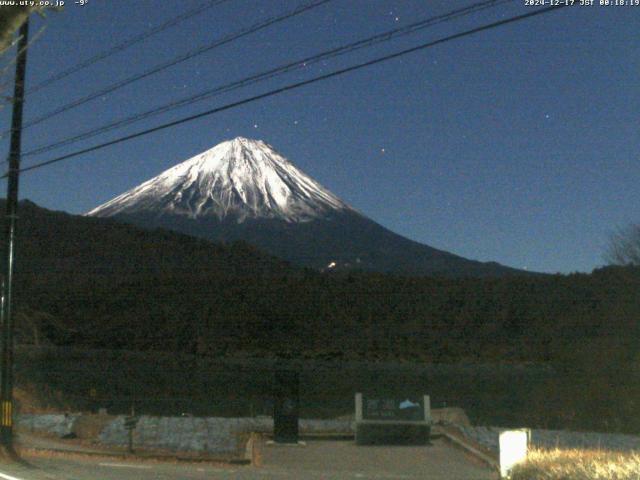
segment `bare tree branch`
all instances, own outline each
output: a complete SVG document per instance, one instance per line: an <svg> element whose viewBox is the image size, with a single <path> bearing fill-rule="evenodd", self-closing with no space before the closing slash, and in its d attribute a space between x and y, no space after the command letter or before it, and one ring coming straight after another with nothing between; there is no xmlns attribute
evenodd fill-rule
<svg viewBox="0 0 640 480"><path fill-rule="evenodd" d="M37 7L19 6L4 6L0 8L0 55L12 45L12 37L14 33L25 21L28 17Z"/></svg>
<svg viewBox="0 0 640 480"><path fill-rule="evenodd" d="M620 228L610 235L609 243L604 255L605 261L610 264L615 265L640 265L640 224L633 224L623 228Z"/></svg>

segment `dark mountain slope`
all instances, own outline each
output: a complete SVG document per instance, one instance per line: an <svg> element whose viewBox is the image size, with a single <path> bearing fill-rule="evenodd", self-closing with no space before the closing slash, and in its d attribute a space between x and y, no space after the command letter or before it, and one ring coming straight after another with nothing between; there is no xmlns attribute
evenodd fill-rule
<svg viewBox="0 0 640 480"><path fill-rule="evenodd" d="M179 216L158 216L141 212L136 214L118 214L115 218L123 222L148 228L165 228L198 237L223 242L244 241L276 256L297 265L302 265L323 271L347 271L352 270L373 271L416 276L485 277L512 275L530 275L530 273L506 267L494 262L477 262L409 240L354 212L335 212L330 216L310 222L293 223L275 219L248 219L241 223L231 220L219 220L213 217L195 219Z"/></svg>
<svg viewBox="0 0 640 480"><path fill-rule="evenodd" d="M466 259L405 238L388 230L354 209L300 170L264 142L239 138L218 145L209 150L175 166L89 212L88 216L109 217L148 228L161 227L208 239L225 242L242 240L287 261L320 270L359 270L412 275L429 275L485 277L528 273L490 262L486 263Z"/></svg>

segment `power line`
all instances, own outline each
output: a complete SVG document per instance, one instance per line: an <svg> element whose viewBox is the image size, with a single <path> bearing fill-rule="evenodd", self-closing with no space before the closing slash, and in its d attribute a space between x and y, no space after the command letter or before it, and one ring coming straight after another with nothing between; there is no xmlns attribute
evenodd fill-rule
<svg viewBox="0 0 640 480"><path fill-rule="evenodd" d="M90 66L102 60L131 47L186 20L202 13L208 9L230 0L209 0L209 1L185 12L178 16L170 19L158 26L151 29L128 38L116 45L95 55L43 80L27 91L25 95L30 95L51 85L56 82Z"/></svg>
<svg viewBox="0 0 640 480"><path fill-rule="evenodd" d="M220 94L225 93L285 74L322 61L368 47L406 35L420 31L428 27L503 4L512 2L515 0L486 0L472 5L397 28L339 47L311 56L297 60L234 82L203 91L187 97L117 121L88 130L71 137L26 152L23 156L30 156L45 153L63 146L69 145L124 126L144 120L153 116L211 98Z"/></svg>
<svg viewBox="0 0 640 480"><path fill-rule="evenodd" d="M1 68L0 74L5 74L9 69L12 65L16 63L18 58L24 49L17 48L15 54L7 61L6 65ZM42 25L34 37L30 39L26 47L27 49L39 38L46 28L46 25ZM21 36L19 34L6 49L2 52L0 52L0 56L7 52L21 40ZM4 103L13 103L12 98L11 101Z"/></svg>
<svg viewBox="0 0 640 480"><path fill-rule="evenodd" d="M40 37L46 29L46 25L42 25L33 37L29 40L27 45L21 50L18 48L15 54L7 63L7 64L0 69L0 77L5 75L10 68L17 62L17 60L23 52L23 50L30 48ZM0 108L8 104L13 103L13 96L2 96L7 100L4 102L0 103ZM21 41L19 36L15 39L14 43Z"/></svg>
<svg viewBox="0 0 640 480"><path fill-rule="evenodd" d="M2 48L0 48L0 56L4 55L4 53L8 51L15 46L19 42L20 38L19 36L17 37L12 39L10 43L4 47Z"/></svg>
<svg viewBox="0 0 640 480"><path fill-rule="evenodd" d="M138 132L64 155L42 162L20 169L20 173L37 169L75 157L134 139L169 128L205 117L262 99L270 97L308 85L377 64L454 40L492 29L563 8L567 5L560 5L548 7L481 26L390 54L306 80L285 86L265 93L250 97L193 115ZM8 174L4 174L0 178L6 178Z"/></svg>
<svg viewBox="0 0 640 480"><path fill-rule="evenodd" d="M209 44L201 46L196 49L179 56L169 61L156 66L151 69L123 80L62 106L35 119L25 123L23 129L28 128L104 95L111 93L121 88L160 72L185 61L200 55L218 47L298 15L332 1L333 0L316 0L299 6L293 10L281 15L269 18L237 32L223 37ZM7 135L10 131L4 131L0 137L1 138Z"/></svg>

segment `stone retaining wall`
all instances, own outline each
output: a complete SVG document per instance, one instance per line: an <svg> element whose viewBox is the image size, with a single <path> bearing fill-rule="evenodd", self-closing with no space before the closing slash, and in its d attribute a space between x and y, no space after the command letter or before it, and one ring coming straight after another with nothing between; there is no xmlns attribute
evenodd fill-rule
<svg viewBox="0 0 640 480"><path fill-rule="evenodd" d="M236 452L242 446L243 436L251 432L271 433L273 429L272 417L236 418L210 417L167 417L141 416L134 431L134 445L140 448L153 448L195 452L220 453ZM533 429L531 442L534 447L549 448L582 448L605 449L623 451L640 450L640 436L615 434L576 432ZM76 424L82 418L82 414L19 414L16 419L16 427L27 431L44 433L60 437L71 436L77 433ZM336 420L301 419L299 425L301 434L333 433L338 434L353 434L355 430L354 421L349 419ZM124 426L125 416L109 417L94 440L104 445L123 446L128 445L128 432ZM506 429L494 427L476 427L456 425L457 429L466 436L497 453L499 433Z"/></svg>
<svg viewBox="0 0 640 480"><path fill-rule="evenodd" d="M273 420L269 417L240 418L204 417L167 417L141 416L133 432L134 447L143 448L165 449L190 452L225 453L235 452L243 446L243 437L252 432L260 432L269 433L273 431ZM24 414L17 417L17 427L33 432L52 434L61 437L75 434L74 425L82 416L78 414L60 415L42 415ZM327 420L301 419L299 425L301 434L322 433L351 434L354 430L354 423L349 420ZM104 445L123 446L128 445L128 431L125 427L125 416L115 416L105 424L95 440Z"/></svg>
<svg viewBox="0 0 640 480"><path fill-rule="evenodd" d="M33 432L40 432L55 435L62 438L73 434L73 427L76 421L81 415L79 414L18 414L15 423L17 428Z"/></svg>

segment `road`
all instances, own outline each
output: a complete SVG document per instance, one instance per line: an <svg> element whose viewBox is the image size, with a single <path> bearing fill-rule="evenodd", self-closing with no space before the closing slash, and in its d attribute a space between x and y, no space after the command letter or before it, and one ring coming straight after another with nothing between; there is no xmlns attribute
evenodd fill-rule
<svg viewBox="0 0 640 480"><path fill-rule="evenodd" d="M294 478L310 478L338 480L360 478L364 479L449 480L495 480L498 475L483 464L439 438L427 446L356 446L353 441L322 441L310 442L304 447L277 446L264 448L264 469L275 471L285 471Z"/></svg>
<svg viewBox="0 0 640 480"><path fill-rule="evenodd" d="M264 446L262 454L262 465L258 467L179 462L142 461L113 458L65 455L37 455L26 458L28 465L10 464L0 464L0 480L173 480L177 479L194 480L222 480L226 479L253 480L285 479L336 480L368 479L375 480L495 480L498 474L441 440L435 440L429 447L358 447L347 441L312 441L303 446Z"/></svg>

